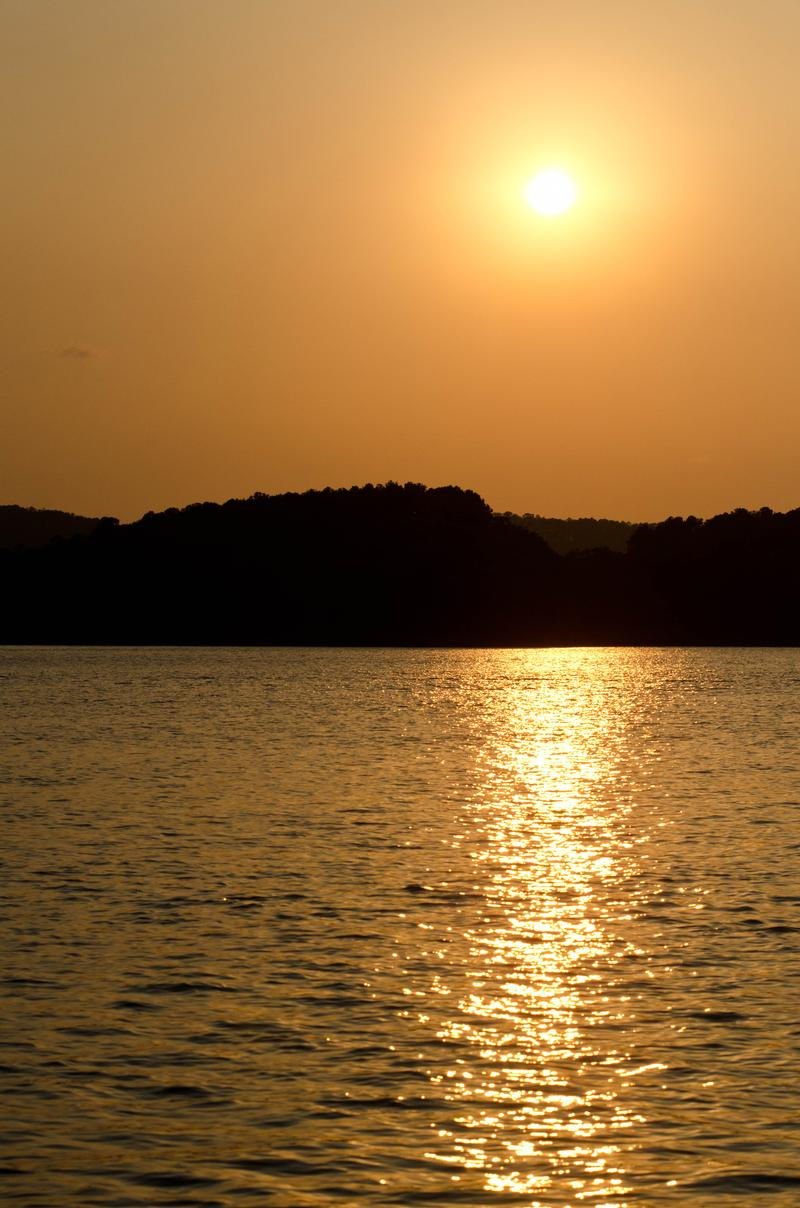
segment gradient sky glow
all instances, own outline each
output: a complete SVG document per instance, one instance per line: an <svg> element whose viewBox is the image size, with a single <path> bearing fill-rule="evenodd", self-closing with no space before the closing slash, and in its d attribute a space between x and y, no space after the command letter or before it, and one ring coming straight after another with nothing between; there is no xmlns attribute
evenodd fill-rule
<svg viewBox="0 0 800 1208"><path fill-rule="evenodd" d="M0 122L3 141L0 501L123 517L196 500L396 479L472 486L498 509L647 520L765 505L782 510L800 505L800 85L800 7L795 0L523 0L0 0ZM551 163L567 170L579 186L579 204L556 220L538 217L523 200L525 181Z"/></svg>

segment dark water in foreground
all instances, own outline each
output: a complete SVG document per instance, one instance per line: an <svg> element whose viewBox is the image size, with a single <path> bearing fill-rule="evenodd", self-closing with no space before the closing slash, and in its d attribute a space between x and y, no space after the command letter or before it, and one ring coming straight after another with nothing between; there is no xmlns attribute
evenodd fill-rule
<svg viewBox="0 0 800 1208"><path fill-rule="evenodd" d="M800 650L339 651L335 650L56 650L0 649L2 848L2 1122L0 1196L7 1204L283 1206L362 1205L800 1205Z"/></svg>

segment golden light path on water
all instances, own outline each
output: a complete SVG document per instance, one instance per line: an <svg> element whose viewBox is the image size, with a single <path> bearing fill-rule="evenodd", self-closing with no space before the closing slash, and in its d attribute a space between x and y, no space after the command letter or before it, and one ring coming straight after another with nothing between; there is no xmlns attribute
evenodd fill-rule
<svg viewBox="0 0 800 1208"><path fill-rule="evenodd" d="M624 885L634 883L647 833L628 824L636 802L630 794L630 728L639 722L635 674L621 693L601 692L587 665L577 680L562 673L517 681L487 729L505 743L491 742L482 753L478 773L483 792L470 806L485 841L473 856L487 893L488 929L483 925L466 934L473 963L471 987L438 1035L441 1041L473 1046L476 1060L430 1076L446 1099L463 1108L454 1117L458 1130L439 1128L439 1145L426 1156L485 1174L485 1190L534 1197L525 1203L538 1208L537 1193L570 1194L576 1203L612 1205L632 1190L626 1179L625 1133L646 1122L625 1092L635 1078L666 1068L633 1052L635 1007L628 974L624 994L615 993L620 967L648 958L625 933L636 912ZM450 996L447 973L431 986L433 995ZM584 652L578 661L586 665L605 656Z"/></svg>

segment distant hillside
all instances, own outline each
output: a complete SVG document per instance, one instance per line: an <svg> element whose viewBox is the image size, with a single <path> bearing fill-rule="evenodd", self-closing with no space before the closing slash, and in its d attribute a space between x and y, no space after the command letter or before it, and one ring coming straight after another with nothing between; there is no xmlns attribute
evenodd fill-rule
<svg viewBox="0 0 800 1208"><path fill-rule="evenodd" d="M7 549L41 547L56 537L65 538L93 533L99 522L99 518L85 517L62 511L12 505L0 505L0 548Z"/></svg>
<svg viewBox="0 0 800 1208"><path fill-rule="evenodd" d="M556 519L528 513L521 515L507 512L502 515L507 520L540 535L554 551L561 554L597 549L607 549L621 553L626 552L630 536L638 526L632 523L605 519L582 518Z"/></svg>

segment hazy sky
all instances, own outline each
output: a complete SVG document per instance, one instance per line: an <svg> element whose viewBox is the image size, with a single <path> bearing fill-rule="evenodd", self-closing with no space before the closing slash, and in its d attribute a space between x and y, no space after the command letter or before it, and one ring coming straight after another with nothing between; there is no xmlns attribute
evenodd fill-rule
<svg viewBox="0 0 800 1208"><path fill-rule="evenodd" d="M0 121L3 143L0 500L124 517L200 499L397 479L471 486L496 509L640 519L768 505L778 509L800 506L800 2L788 0L0 0ZM573 175L580 203L560 218L540 218L523 202L522 186L539 167L557 163Z"/></svg>

